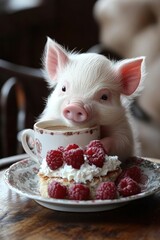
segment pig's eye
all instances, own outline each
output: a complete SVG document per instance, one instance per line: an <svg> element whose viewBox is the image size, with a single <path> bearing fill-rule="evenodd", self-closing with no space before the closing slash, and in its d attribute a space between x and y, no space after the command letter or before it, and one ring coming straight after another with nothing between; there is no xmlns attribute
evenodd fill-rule
<svg viewBox="0 0 160 240"><path fill-rule="evenodd" d="M103 94L101 97L101 100L105 101L108 100L108 95L107 94Z"/></svg>
<svg viewBox="0 0 160 240"><path fill-rule="evenodd" d="M100 89L97 93L97 96L96 97L98 101L99 101L103 104L108 104L109 103L111 99L111 95L110 91L106 88L104 88Z"/></svg>
<svg viewBox="0 0 160 240"><path fill-rule="evenodd" d="M62 89L63 92L66 92L66 86L63 86Z"/></svg>

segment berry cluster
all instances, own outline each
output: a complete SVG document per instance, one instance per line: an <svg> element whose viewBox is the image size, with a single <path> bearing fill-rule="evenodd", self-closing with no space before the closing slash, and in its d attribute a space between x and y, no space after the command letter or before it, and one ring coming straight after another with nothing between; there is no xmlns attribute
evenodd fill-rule
<svg viewBox="0 0 160 240"><path fill-rule="evenodd" d="M56 149L57 150L52 150L48 152L46 157L46 161L51 170L55 170L61 167L63 164L64 163L71 166L76 169L80 169L81 166L84 162L84 155L86 155L87 160L90 165L94 164L95 166L99 167L103 167L103 165L105 158L105 154L106 154L104 149L103 146L99 140L93 140L88 144L84 150L81 148L76 144L70 144L66 147L65 148L61 146Z"/></svg>
<svg viewBox="0 0 160 240"><path fill-rule="evenodd" d="M101 142L98 140L94 140L89 143L84 150L76 144L70 144L65 148L61 146L57 148L59 149L49 151L46 157L46 161L51 170L55 170L61 167L64 163L71 166L75 169L80 169L85 160L83 156L86 156L86 160L90 165L94 165L97 167L103 167L104 162L106 153ZM142 177L141 169L136 166L134 166L129 168L122 171L115 183L110 181L106 182L101 182L95 191L95 199L102 199L100 200L109 199L114 199L120 196L125 197L137 194L141 192L141 188L140 185ZM90 189L87 185L80 183L70 184L72 185L68 187L63 185L59 182L54 181L49 184L48 189L48 196L54 198L59 199L82 200L90 200Z"/></svg>
<svg viewBox="0 0 160 240"><path fill-rule="evenodd" d="M49 197L59 199L81 200L89 200L90 198L90 188L84 184L79 183L75 184L72 185L68 187L61 184L60 182L53 181L49 184L48 189L48 193ZM95 199L103 199L101 200L108 199L115 199L117 196L117 191L116 186L114 182L104 182L100 183L96 191Z"/></svg>
<svg viewBox="0 0 160 240"><path fill-rule="evenodd" d="M48 193L49 197L58 199L62 199L79 200L88 200L90 197L90 189L86 185L78 183L76 184L74 184L67 188L67 187L58 182L54 181L52 181L48 186Z"/></svg>
<svg viewBox="0 0 160 240"><path fill-rule="evenodd" d="M141 192L141 190L140 186L138 182L140 179L141 170L136 167L132 167L128 169L123 171L121 175L118 179L116 183L111 181L105 182L101 182L98 186L95 193L95 199L99 199L103 200L110 199L110 200L118 198L120 196L125 197L137 194ZM90 198L90 188L84 184L79 183L75 184L71 184L69 187L65 186L58 182L54 181L53 181L49 184L48 189L48 193L49 197L59 199L81 200L89 200ZM137 177L136 173L138 173Z"/></svg>
<svg viewBox="0 0 160 240"><path fill-rule="evenodd" d="M126 197L131 196L137 194L141 192L141 188L140 185L142 174L141 169L136 166L132 166L134 167L131 167L122 171L116 182L117 183L111 182L102 182L98 187L96 191L96 199L114 199L118 197L119 196Z"/></svg>

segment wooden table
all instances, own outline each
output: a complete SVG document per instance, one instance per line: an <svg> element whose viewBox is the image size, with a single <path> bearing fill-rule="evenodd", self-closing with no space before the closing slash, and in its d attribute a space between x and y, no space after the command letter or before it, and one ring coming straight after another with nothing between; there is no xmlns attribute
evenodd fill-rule
<svg viewBox="0 0 160 240"><path fill-rule="evenodd" d="M75 213L54 211L43 207L38 204L33 200L29 199L10 190L4 181L3 176L5 169L1 169L0 172L0 240L10 240L8 239L17 240L21 239L30 240L73 240L140 240L156 240L160 239L160 192L149 197L134 201L127 205L116 209L102 212L90 213Z"/></svg>

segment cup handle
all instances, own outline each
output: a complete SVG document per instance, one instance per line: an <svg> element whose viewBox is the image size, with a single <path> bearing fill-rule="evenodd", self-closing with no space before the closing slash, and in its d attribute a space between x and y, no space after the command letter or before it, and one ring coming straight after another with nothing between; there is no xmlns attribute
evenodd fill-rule
<svg viewBox="0 0 160 240"><path fill-rule="evenodd" d="M22 132L21 140L23 148L28 155L34 160L37 162L38 162L38 160L36 154L34 154L29 145L28 140L30 138L34 141L35 139L34 134L34 130L30 129L27 129Z"/></svg>

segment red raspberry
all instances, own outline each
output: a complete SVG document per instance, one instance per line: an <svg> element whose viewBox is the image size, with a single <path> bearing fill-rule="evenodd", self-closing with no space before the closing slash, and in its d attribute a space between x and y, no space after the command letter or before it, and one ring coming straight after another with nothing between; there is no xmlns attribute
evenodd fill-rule
<svg viewBox="0 0 160 240"><path fill-rule="evenodd" d="M68 193L69 199L74 200L88 200L90 195L90 189L86 186L82 184L76 184L72 186L68 189Z"/></svg>
<svg viewBox="0 0 160 240"><path fill-rule="evenodd" d="M116 186L114 182L102 182L102 184L101 182L97 188L96 193L96 199L100 199L102 200L109 199L113 199L117 198L117 190Z"/></svg>
<svg viewBox="0 0 160 240"><path fill-rule="evenodd" d="M141 189L138 183L129 177L126 177L122 179L121 180L118 185L117 188L117 189L121 196L125 197L137 194L141 192Z"/></svg>
<svg viewBox="0 0 160 240"><path fill-rule="evenodd" d="M103 150L103 145L100 140L92 140L87 146L87 148L93 147L102 148Z"/></svg>
<svg viewBox="0 0 160 240"><path fill-rule="evenodd" d="M108 154L108 153L104 147L101 141L99 140L93 140L86 146L86 150L87 149L91 147L95 147L103 149L103 151L106 153L104 154Z"/></svg>
<svg viewBox="0 0 160 240"><path fill-rule="evenodd" d="M80 147L76 144L70 144L66 146L65 151L71 150L72 149L76 149Z"/></svg>
<svg viewBox="0 0 160 240"><path fill-rule="evenodd" d="M63 164L63 153L59 150L50 150L52 151L48 151L46 158L46 161L51 170L55 170L62 166Z"/></svg>
<svg viewBox="0 0 160 240"><path fill-rule="evenodd" d="M48 193L49 197L59 199L65 199L67 195L67 190L66 186L62 185L58 182L54 181L52 181L48 186Z"/></svg>
<svg viewBox="0 0 160 240"><path fill-rule="evenodd" d="M105 153L103 149L101 148L93 147L89 147L91 148L88 148L85 152L86 155L89 163L91 165L93 164L97 166L98 167L103 167L103 165L105 158Z"/></svg>
<svg viewBox="0 0 160 240"><path fill-rule="evenodd" d="M131 178L138 183L141 181L141 176L142 174L141 169L136 166L135 166L128 168L125 173L125 177L130 177Z"/></svg>
<svg viewBox="0 0 160 240"><path fill-rule="evenodd" d="M117 182L117 184L119 183L121 179L125 177L129 177L131 178L138 183L142 182L141 181L142 176L142 172L140 168L136 166L134 166L127 169L124 169L118 178L116 182Z"/></svg>
<svg viewBox="0 0 160 240"><path fill-rule="evenodd" d="M75 148L77 149L72 149L64 152L63 157L64 155L64 161L68 164L66 165L71 165L72 167L76 169L80 169L81 165L84 163L84 159L83 150L80 148Z"/></svg>
<svg viewBox="0 0 160 240"><path fill-rule="evenodd" d="M64 152L64 147L63 146L59 146L58 149L59 150L62 152Z"/></svg>

